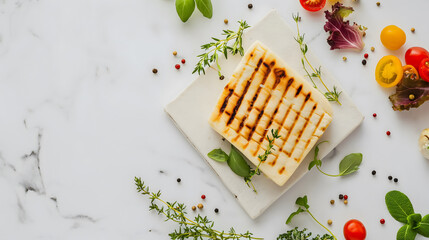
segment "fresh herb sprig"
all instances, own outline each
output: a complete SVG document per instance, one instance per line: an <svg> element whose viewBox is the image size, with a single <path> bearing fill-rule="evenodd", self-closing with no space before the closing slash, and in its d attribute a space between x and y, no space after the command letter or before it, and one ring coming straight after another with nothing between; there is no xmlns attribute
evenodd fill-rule
<svg viewBox="0 0 429 240"><path fill-rule="evenodd" d="M193 13L195 9L195 5L197 5L197 7L204 17L211 18L212 18L213 13L213 9L211 0L175 0L176 10L180 18L183 22L185 22L190 18Z"/></svg>
<svg viewBox="0 0 429 240"><path fill-rule="evenodd" d="M219 54L223 54L228 59L228 53L235 55L240 52L240 55L244 55L244 50L242 44L243 42L242 37L244 30L250 27L245 20L237 22L240 24L239 29L235 32L231 30L223 30L222 35L226 37L224 39L220 39L212 37L213 42L208 43L201 46L201 47L205 52L197 56L199 59L192 73L205 74L205 67L210 67L215 62L219 76L222 76L221 72L221 68L219 64ZM229 41L234 41L233 46L228 45Z"/></svg>
<svg viewBox="0 0 429 240"><path fill-rule="evenodd" d="M228 232L216 230L214 228L214 222L210 220L205 216L203 217L198 214L193 220L187 217L186 207L183 203L173 202L167 202L161 199L161 192L151 192L148 186L139 178L135 177L134 181L138 192L149 197L151 204L149 208L150 211L154 211L158 213L158 215L164 215L167 221L171 221L176 222L179 226L175 231L169 234L169 238L174 239L216 239L222 240L233 239L237 240L242 239L264 239L253 237L253 234L248 231L244 233L236 233L233 227ZM159 206L156 202L160 202L164 206Z"/></svg>
<svg viewBox="0 0 429 240"><path fill-rule="evenodd" d="M425 237L429 237L429 214L422 217L422 215L414 212L414 209L412 204L408 197L403 193L399 191L391 191L386 194L385 198L385 202L388 209L393 218L399 222L406 224L400 228L397 233L396 240L414 240L418 234L419 234Z"/></svg>
<svg viewBox="0 0 429 240"><path fill-rule="evenodd" d="M282 137L278 133L278 129L272 129L271 132L272 138L267 133L266 137L269 143L266 149L262 155L258 155L259 162L255 170L251 169L251 168L239 151L231 144L231 150L229 155L225 153L222 149L215 149L208 153L207 156L212 159L219 162L227 162L232 171L238 175L244 178L244 180L248 186L252 188L255 193L257 193L256 189L252 182L252 176L261 174L259 167L260 168L261 163L266 161L269 155L275 150L274 145L274 140Z"/></svg>
<svg viewBox="0 0 429 240"><path fill-rule="evenodd" d="M300 18L299 13L292 15L295 22L296 22L297 32L297 37L295 37L296 42L298 43L303 56L301 59L302 65L304 70L307 74L306 76L310 79L312 83L314 88L318 89L318 88L313 79L314 78L318 78L326 90L324 94L326 98L330 101L337 102L340 106L341 104L339 100L339 99L342 92L337 90L337 86L333 86L333 90L331 91L324 82L321 76L322 75L321 71L321 67L317 68L313 67L311 63L309 61L306 55L308 51L308 47L304 40L304 34L300 35L299 24ZM311 69L311 72L308 71L307 66Z"/></svg>
<svg viewBox="0 0 429 240"><path fill-rule="evenodd" d="M257 192L253 185L251 181L253 177L253 176L262 174L261 173L259 168L261 164L266 161L269 155L272 154L273 151L275 151L274 145L274 141L279 138L282 137L278 134L279 130L277 129L271 129L271 135L272 135L271 139L269 135L266 136L266 137L269 143L268 144L267 148L262 155L258 155L259 162L255 170L251 170L249 176L244 178L244 179L248 186L251 184L255 192Z"/></svg>
<svg viewBox="0 0 429 240"><path fill-rule="evenodd" d="M308 200L306 195L303 197L298 197L295 203L299 206L297 210L295 212L291 213L287 220L286 219L286 224L288 224L292 221L293 217L301 213L306 212L312 217L314 221L315 221L327 231L328 231L333 238L334 240L338 240L337 239L335 236L329 229L319 222L309 210L310 206L308 204ZM330 238L325 238L328 239Z"/></svg>
<svg viewBox="0 0 429 240"><path fill-rule="evenodd" d="M280 234L277 238L277 240L309 240L312 234L311 232L307 233L307 229L299 230L297 227L293 229L286 232L287 233ZM318 235L312 238L310 239L312 240L334 240L333 236L329 235L330 234L326 234L322 236Z"/></svg>
<svg viewBox="0 0 429 240"><path fill-rule="evenodd" d="M345 176L355 172L358 170L364 156L360 153L352 153L344 157L342 161L340 162L339 167L339 174L334 175L332 174L325 173L325 172L321 170L322 162L319 158L318 160L319 146L321 144L326 142L328 141L323 141L316 145L314 159L309 163L308 170L311 170L314 166L323 174L327 176L334 177L336 177Z"/></svg>

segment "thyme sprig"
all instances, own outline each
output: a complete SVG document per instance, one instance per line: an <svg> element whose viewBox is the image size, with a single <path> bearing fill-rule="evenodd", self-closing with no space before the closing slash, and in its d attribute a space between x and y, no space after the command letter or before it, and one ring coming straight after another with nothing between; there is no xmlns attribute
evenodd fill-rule
<svg viewBox="0 0 429 240"><path fill-rule="evenodd" d="M215 62L219 76L222 76L221 72L221 68L218 61L219 59L219 54L223 54L228 59L228 53L235 55L240 52L240 55L244 55L244 50L242 44L243 42L242 37L244 30L250 27L246 21L237 21L240 25L237 32L230 30L223 30L222 35L226 37L224 39L220 39L212 37L213 42L208 43L201 46L201 47L205 52L197 56L199 59L192 73L205 74L205 67L210 67ZM233 40L236 41L229 47L228 43Z"/></svg>
<svg viewBox="0 0 429 240"><path fill-rule="evenodd" d="M306 55L308 51L308 47L304 40L304 34L300 35L299 24L300 18L299 13L291 15L296 23L297 31L297 35L295 38L296 41L299 45L303 56L301 60L304 70L307 74L306 76L309 78L312 83L314 88L318 89L318 88L313 79L313 78L317 78L322 84L326 90L324 94L326 98L330 101L336 102L341 105L339 98L342 92L338 92L336 86L333 86L333 90L331 91L324 82L321 76L322 75L321 71L321 67L317 68L313 67L311 63L309 61ZM311 69L311 72L308 71L307 66Z"/></svg>
<svg viewBox="0 0 429 240"><path fill-rule="evenodd" d="M270 138L268 134L266 137L269 143L267 147L267 148L262 155L258 155L259 162L255 170L252 169L249 176L243 177L246 183L250 188L250 184L252 187L254 192L257 193L257 191L254 186L251 180L254 175L259 175L261 174L260 169L260 165L267 160L268 156L275 150L274 146L274 142L276 138L277 139L281 137L278 133L279 129L271 129L271 133L272 137Z"/></svg>
<svg viewBox="0 0 429 240"><path fill-rule="evenodd" d="M186 207L183 203L173 202L167 202L161 199L161 192L151 192L148 186L139 178L135 177L134 181L137 188L137 191L143 195L147 195L151 201L151 204L148 210L157 212L158 215L164 215L167 221L172 221L178 223L179 227L173 232L169 234L169 237L174 240L195 239L204 239L223 240L232 239L236 240L245 239L251 240L252 239L264 239L253 237L253 234L248 231L244 233L236 233L233 227L227 232L213 229L214 225L214 222L210 220L205 216L203 217L198 214L193 220L187 217ZM156 202L161 202L163 206L159 206Z"/></svg>

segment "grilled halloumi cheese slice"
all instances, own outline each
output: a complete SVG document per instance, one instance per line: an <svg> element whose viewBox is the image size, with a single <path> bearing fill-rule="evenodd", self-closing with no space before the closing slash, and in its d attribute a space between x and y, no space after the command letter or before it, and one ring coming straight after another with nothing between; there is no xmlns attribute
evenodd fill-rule
<svg viewBox="0 0 429 240"><path fill-rule="evenodd" d="M259 166L262 172L278 185L282 186L290 177L327 128L332 120L332 109L327 99L317 90L291 69L278 57L271 51L259 42L255 42L245 54L229 82L225 87L209 120L211 126L245 155L255 165L259 165L258 155L262 155L268 146L267 134L271 137L271 129L278 129L280 138L275 140L273 153Z"/></svg>

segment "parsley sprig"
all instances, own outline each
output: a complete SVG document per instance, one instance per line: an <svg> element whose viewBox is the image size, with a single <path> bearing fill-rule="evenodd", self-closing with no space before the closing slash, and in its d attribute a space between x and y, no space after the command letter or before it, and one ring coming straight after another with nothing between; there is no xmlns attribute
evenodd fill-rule
<svg viewBox="0 0 429 240"><path fill-rule="evenodd" d="M295 22L296 22L297 32L297 37L295 37L296 42L299 44L303 57L301 58L301 62L304 70L307 74L306 76L310 79L312 83L314 88L318 89L317 85L315 83L313 78L318 78L326 90L324 94L326 98L330 101L337 102L340 106L341 104L339 98L342 92L337 90L337 86L333 86L333 90L330 90L324 82L321 76L322 75L321 70L321 66L318 68L313 67L311 63L309 61L306 55L308 51L308 47L304 40L304 34L300 35L299 24L300 18L299 13L292 15ZM311 70L311 72L307 69L307 65Z"/></svg>
<svg viewBox="0 0 429 240"><path fill-rule="evenodd" d="M183 240L184 239L217 239L222 240L233 239L237 240L242 239L264 239L253 237L253 234L248 231L244 233L236 233L234 228L230 228L229 232L221 231L213 229L214 225L214 222L210 220L205 216L203 217L198 214L193 220L187 217L186 207L183 203L173 202L167 202L161 199L161 192L151 192L148 186L139 178L135 177L134 181L137 188L137 191L143 195L147 195L151 201L151 204L149 208L150 211L154 211L158 213L158 215L164 215L167 221L172 221L178 224L180 226L175 231L169 234L169 237L174 240L177 239ZM164 206L159 206L156 202L160 202Z"/></svg>
<svg viewBox="0 0 429 240"><path fill-rule="evenodd" d="M279 129L271 129L271 133L272 137L270 138L268 134L266 137L269 143L267 147L267 148L262 155L258 155L259 162L255 170L251 169L249 176L244 177L246 184L250 187L249 183L250 184L252 185L253 191L257 193L257 191L253 185L251 181L251 180L254 175L259 175L261 174L260 169L259 170L261 164L266 161L269 155L275 150L274 145L274 141L279 138L281 137L278 133Z"/></svg>
<svg viewBox="0 0 429 240"><path fill-rule="evenodd" d="M222 76L221 72L221 68L219 64L219 54L223 54L228 59L228 53L235 55L240 52L240 55L244 55L244 50L242 44L243 42L242 37L244 30L250 27L246 21L237 21L240 25L237 32L230 30L223 30L222 35L226 37L224 39L220 39L212 37L213 42L208 43L201 46L201 47L205 52L197 56L199 59L192 73L205 74L205 67L210 67L215 62L219 76ZM228 45L229 42L235 40L232 46Z"/></svg>

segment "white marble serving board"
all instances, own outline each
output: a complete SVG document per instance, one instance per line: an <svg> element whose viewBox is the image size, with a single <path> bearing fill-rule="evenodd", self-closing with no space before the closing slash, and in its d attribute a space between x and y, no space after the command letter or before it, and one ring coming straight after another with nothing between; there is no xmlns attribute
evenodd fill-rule
<svg viewBox="0 0 429 240"><path fill-rule="evenodd" d="M313 156L313 151L310 152L303 162L284 186L280 187L263 175L253 178L253 182L259 193L255 194L245 183L243 179L231 171L226 163L219 163L208 158L207 153L216 148L220 147L228 152L231 145L226 141L222 141L222 137L209 126L208 120L221 92L228 81L241 58L240 56L234 56L227 59L220 59L220 65L225 76L225 81L219 80L217 71L208 68L205 75L201 75L173 101L166 106L165 110L179 129L219 176L225 185L252 219L256 218L263 212L308 172L307 167ZM305 75L301 62L301 53L298 45L294 39L295 34L279 15L276 11L272 11L256 25L247 30L243 38L245 51L256 39L260 41L272 50L299 74ZM363 116L347 94L343 91L340 98L342 106L332 102L334 113L332 123L319 141L329 141L329 143L322 145L319 154L321 158L325 156L358 127L363 120ZM328 87L337 86L338 90L342 91L340 84L333 78L326 69L322 67L322 76ZM314 66L322 65L320 60L314 57L309 50L307 57Z"/></svg>

